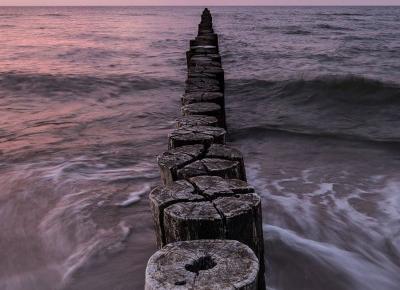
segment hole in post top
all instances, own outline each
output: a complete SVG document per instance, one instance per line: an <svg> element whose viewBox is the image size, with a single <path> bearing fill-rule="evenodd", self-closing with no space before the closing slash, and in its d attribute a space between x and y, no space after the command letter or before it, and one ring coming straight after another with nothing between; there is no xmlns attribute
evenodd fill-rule
<svg viewBox="0 0 400 290"><path fill-rule="evenodd" d="M175 282L175 285L178 286L182 286L186 285L186 281L184 280L180 281Z"/></svg>
<svg viewBox="0 0 400 290"><path fill-rule="evenodd" d="M185 269L188 271L198 274L199 274L199 271L202 271L211 269L215 267L216 265L215 261L213 260L211 256L208 255L206 256L201 257L194 261L190 264L185 265Z"/></svg>

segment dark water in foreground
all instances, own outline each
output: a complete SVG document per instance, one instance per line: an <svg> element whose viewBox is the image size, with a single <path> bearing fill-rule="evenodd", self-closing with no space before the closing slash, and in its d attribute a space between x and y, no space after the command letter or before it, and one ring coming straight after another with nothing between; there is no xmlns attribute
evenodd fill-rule
<svg viewBox="0 0 400 290"><path fill-rule="evenodd" d="M155 250L154 238L147 196L159 179L154 156L166 149L168 132L173 128L174 118L179 115L179 101L185 75L184 51L196 30L202 8L0 8L0 250L0 290L108 289L142 289L146 261ZM220 35L227 87L228 118L231 143L244 152L250 181L262 196L266 253L270 268L269 281L271 289L393 290L400 288L400 58L399 8L228 8L212 8L217 31Z"/></svg>

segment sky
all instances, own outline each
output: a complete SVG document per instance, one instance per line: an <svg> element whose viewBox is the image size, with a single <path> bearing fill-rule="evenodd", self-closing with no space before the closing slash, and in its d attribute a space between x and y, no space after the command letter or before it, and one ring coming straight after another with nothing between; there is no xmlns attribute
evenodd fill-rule
<svg viewBox="0 0 400 290"><path fill-rule="evenodd" d="M221 0L217 1L209 0L191 0L193 1L183 0L0 0L0 5L12 5L10 6L19 5L64 5L68 6L75 5L148 5L186 5L184 6L193 5L207 6L218 5L400 5L400 0Z"/></svg>

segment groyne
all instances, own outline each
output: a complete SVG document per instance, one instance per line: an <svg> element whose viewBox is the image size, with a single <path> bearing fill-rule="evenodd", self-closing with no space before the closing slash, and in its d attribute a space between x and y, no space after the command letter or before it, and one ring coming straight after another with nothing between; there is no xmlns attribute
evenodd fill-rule
<svg viewBox="0 0 400 290"><path fill-rule="evenodd" d="M186 52L188 73L184 93L181 100L182 117L177 120L176 129L168 135L168 150L160 154L157 159L160 170L162 184L151 192L149 197L154 220L157 245L160 250L151 257L147 265L145 290L164 289L265 289L265 272L261 201L259 196L251 186L247 184L245 164L240 151L225 144L227 131L225 108L225 90L224 73L219 47L218 36L214 31L212 17L209 9L204 9L196 38L190 41L190 49Z"/></svg>

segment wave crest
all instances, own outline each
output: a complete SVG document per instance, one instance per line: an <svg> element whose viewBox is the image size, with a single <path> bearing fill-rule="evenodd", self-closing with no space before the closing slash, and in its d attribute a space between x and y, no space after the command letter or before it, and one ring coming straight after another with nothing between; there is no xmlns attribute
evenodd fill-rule
<svg viewBox="0 0 400 290"><path fill-rule="evenodd" d="M309 80L303 79L279 81L270 81L254 79L250 80L238 80L232 81L232 93L236 98L235 105L239 110L232 115L244 115L237 119L246 120L246 122L232 126L240 129L256 128L258 133L264 129L275 129L308 134L342 136L380 141L400 142L400 117L398 113L400 109L400 89L398 85L355 76L325 76Z"/></svg>

